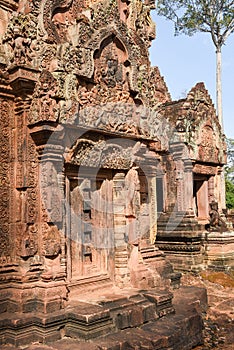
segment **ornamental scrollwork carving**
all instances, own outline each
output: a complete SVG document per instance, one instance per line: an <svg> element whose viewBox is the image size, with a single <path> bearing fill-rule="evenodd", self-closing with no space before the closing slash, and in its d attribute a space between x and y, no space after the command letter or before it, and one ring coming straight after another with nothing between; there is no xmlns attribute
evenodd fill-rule
<svg viewBox="0 0 234 350"><path fill-rule="evenodd" d="M28 188L27 191L27 199L26 203L27 207L27 222L29 223L33 223L37 221L38 219L39 214L38 211L38 192L37 188Z"/></svg>
<svg viewBox="0 0 234 350"><path fill-rule="evenodd" d="M11 111L10 104L4 100L0 100L0 131L1 129L0 138L1 159L0 168L0 195L1 199L0 204L0 214L1 212L0 221L0 257L5 258L11 255L11 244L9 228L10 210L10 201L9 203L10 195L10 166L9 162L10 156L10 126L9 122Z"/></svg>
<svg viewBox="0 0 234 350"><path fill-rule="evenodd" d="M103 151L101 157L101 165L103 168L124 169L129 169L132 163L132 149L131 147L124 149L121 146L117 145L108 145Z"/></svg>
<svg viewBox="0 0 234 350"><path fill-rule="evenodd" d="M9 232L9 228L7 223L1 223L0 226L0 258L2 258L8 256L10 253L10 249Z"/></svg>

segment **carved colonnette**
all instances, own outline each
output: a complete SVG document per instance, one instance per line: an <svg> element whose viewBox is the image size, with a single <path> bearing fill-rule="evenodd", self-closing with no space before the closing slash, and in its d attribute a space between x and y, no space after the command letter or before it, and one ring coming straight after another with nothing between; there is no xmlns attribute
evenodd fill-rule
<svg viewBox="0 0 234 350"><path fill-rule="evenodd" d="M58 245L59 232L53 224L48 225L41 220L43 216L40 198L38 151L27 127L28 113L31 101L31 92L35 85L36 75L35 70L20 67L9 70L8 91L11 91L11 96L8 96L8 101L3 102L2 109L2 123L5 119L4 131L7 126L8 131L2 139L6 145L1 150L1 155L4 159L6 174L1 173L4 178L1 183L6 182L4 189L10 192L2 198L8 198L9 203L4 205L8 224L4 223L5 214L3 217L1 234L6 231L5 237L8 241L6 246L10 252L9 256L2 251L1 277L2 282L1 286L4 290L4 296L2 312L17 311L29 312L33 310L47 311L61 308L67 292L64 282L64 273L54 274L48 278L48 272L51 268L46 265L46 260L54 258L61 252L61 248L51 249L51 245Z"/></svg>
<svg viewBox="0 0 234 350"><path fill-rule="evenodd" d="M0 247L0 281L1 295L0 300L1 310L6 311L7 309L8 303L11 298L13 293L7 287L13 279L18 279L18 268L17 253L14 240L14 233L12 229L12 223L14 212L14 203L15 205L14 190L12 187L12 183L14 180L14 172L15 156L13 152L14 144L14 131L15 126L13 98L11 89L9 85L9 75L7 74L5 65L1 65L0 94L0 125L1 133L0 137L1 151L0 180L0 190L1 200L0 204L1 208L0 227Z"/></svg>

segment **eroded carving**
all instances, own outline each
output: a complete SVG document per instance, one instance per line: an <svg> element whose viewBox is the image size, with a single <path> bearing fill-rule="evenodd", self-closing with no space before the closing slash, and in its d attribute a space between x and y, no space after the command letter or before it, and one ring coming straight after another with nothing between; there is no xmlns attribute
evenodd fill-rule
<svg viewBox="0 0 234 350"><path fill-rule="evenodd" d="M61 194L58 180L59 170L52 162L48 161L49 162L43 162L40 167L40 181L41 197L43 205L45 212L44 214L47 222L61 222L62 208Z"/></svg>
<svg viewBox="0 0 234 350"><path fill-rule="evenodd" d="M52 258L56 257L61 251L61 240L60 233L57 227L53 225L48 225L47 223L43 223L42 226L42 236L43 242L42 253L45 257Z"/></svg>
<svg viewBox="0 0 234 350"><path fill-rule="evenodd" d="M218 163L218 155L219 151L216 146L214 131L211 126L207 125L206 125L202 128L201 133L198 154L199 159L203 161L208 162Z"/></svg>
<svg viewBox="0 0 234 350"><path fill-rule="evenodd" d="M25 259L33 256L37 253L38 249L38 237L39 233L38 226L37 224L28 225L24 224L25 225L19 225L17 226L18 230L18 238L19 240L18 253L21 257Z"/></svg>
<svg viewBox="0 0 234 350"><path fill-rule="evenodd" d="M38 84L36 86L33 96L33 100L32 105L29 112L29 123L31 124L35 123L39 121L56 121L58 118L58 107L56 99L57 95L58 88L57 81L50 72L45 70L41 73Z"/></svg>
<svg viewBox="0 0 234 350"><path fill-rule="evenodd" d="M74 165L90 166L98 168L129 169L132 165L135 159L142 157L142 154L146 151L144 146L140 142L132 143L125 142L123 145L118 143L110 142L101 136L97 141L82 138L77 140L75 144L67 153L65 158L67 163L76 164Z"/></svg>
<svg viewBox="0 0 234 350"><path fill-rule="evenodd" d="M36 45L37 21L36 17L32 14L13 13L3 40L8 46L9 54L10 61L16 65L19 64L31 64L35 54Z"/></svg>
<svg viewBox="0 0 234 350"><path fill-rule="evenodd" d="M227 230L227 226L224 220L222 219L218 210L218 204L217 202L213 200L210 204L210 209L209 213L210 219L210 223L208 229L211 231L218 231L222 232L226 230Z"/></svg>

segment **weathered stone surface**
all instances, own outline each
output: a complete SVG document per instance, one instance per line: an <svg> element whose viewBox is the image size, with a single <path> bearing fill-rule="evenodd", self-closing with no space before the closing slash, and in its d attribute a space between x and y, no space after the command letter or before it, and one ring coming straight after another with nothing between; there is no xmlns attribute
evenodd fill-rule
<svg viewBox="0 0 234 350"><path fill-rule="evenodd" d="M206 256L203 243L205 247L207 230L214 220L214 216L218 218L217 225L221 231L231 231L222 212L225 210L225 194L222 172L222 168L226 161L226 148L223 134L210 97L203 83L198 83L191 90L185 98L178 101L170 102L161 106L160 110L176 130L176 134L170 144L171 156L170 163L166 162L165 166L167 173L166 177L168 193L164 202L164 208L158 222L157 246L164 251L176 269L196 271L203 268L206 262L209 266L209 256ZM215 202L217 209L212 211L208 206ZM232 249L230 244L226 243L226 249L231 253Z"/></svg>
<svg viewBox="0 0 234 350"><path fill-rule="evenodd" d="M97 349L108 350L115 350L146 349L150 350L157 349L179 349L183 350L190 349L195 345L202 342L202 333L203 323L201 315L202 307L206 309L206 294L205 289L192 287L184 288L175 292L175 304L176 314L171 314L157 320L152 320L137 328L132 323L132 327L93 340L85 343L84 340L75 340L65 336L62 340L57 341L52 344L44 345L34 344L25 348L28 350L34 350L38 349L45 350L54 349L58 350L63 349L88 349L93 350ZM3 346L2 349L7 350L14 349L14 347L8 346ZM123 299L118 303L118 307L125 304ZM162 294L158 296L154 295L154 299L162 299ZM114 300L110 306L116 303ZM164 297L165 300L165 292Z"/></svg>

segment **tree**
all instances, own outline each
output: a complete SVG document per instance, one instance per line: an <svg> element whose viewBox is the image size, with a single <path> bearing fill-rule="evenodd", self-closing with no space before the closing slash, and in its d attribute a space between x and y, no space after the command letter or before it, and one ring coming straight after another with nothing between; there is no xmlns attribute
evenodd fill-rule
<svg viewBox="0 0 234 350"><path fill-rule="evenodd" d="M225 180L226 190L226 207L229 209L234 209L234 184L226 178Z"/></svg>
<svg viewBox="0 0 234 350"><path fill-rule="evenodd" d="M227 149L227 163L225 167L225 175L226 179L234 184L234 140L229 138L226 139Z"/></svg>
<svg viewBox="0 0 234 350"><path fill-rule="evenodd" d="M221 52L222 48L230 34L234 31L234 0L190 0L186 1L182 0L158 0L157 9L158 15L164 16L168 19L173 21L175 26L175 35L182 33L190 36L198 32L210 33L211 37L216 49L216 101L218 117L221 125L223 128L222 103L222 86L221 79L222 57Z"/></svg>
<svg viewBox="0 0 234 350"><path fill-rule="evenodd" d="M228 139L226 140L227 146L227 163L224 170L225 170L225 176L226 194L226 205L228 209L234 209L234 140L232 139Z"/></svg>

